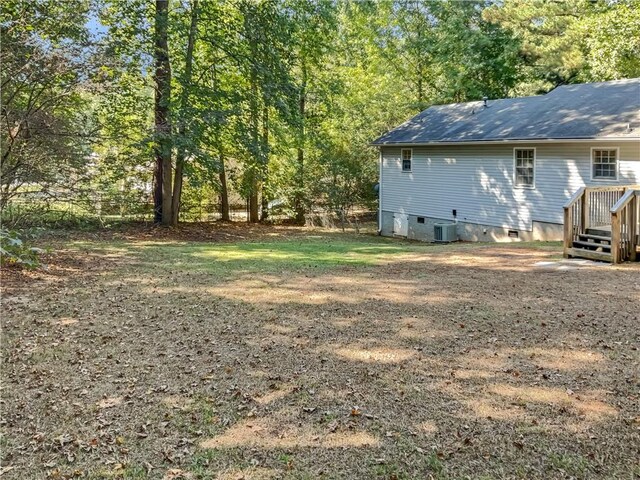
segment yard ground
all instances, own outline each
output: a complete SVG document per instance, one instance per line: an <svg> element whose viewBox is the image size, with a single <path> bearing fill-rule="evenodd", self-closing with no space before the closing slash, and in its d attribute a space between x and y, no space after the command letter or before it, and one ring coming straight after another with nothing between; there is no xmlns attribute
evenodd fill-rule
<svg viewBox="0 0 640 480"><path fill-rule="evenodd" d="M245 479L296 478L370 479L637 478L640 474L640 267L589 264L559 268L560 245L503 245L463 244L440 246L310 229L221 227L207 233L171 233L156 241L152 234L84 235L56 241L58 250L47 273L4 273L2 312L2 479L68 478L185 479Z"/></svg>

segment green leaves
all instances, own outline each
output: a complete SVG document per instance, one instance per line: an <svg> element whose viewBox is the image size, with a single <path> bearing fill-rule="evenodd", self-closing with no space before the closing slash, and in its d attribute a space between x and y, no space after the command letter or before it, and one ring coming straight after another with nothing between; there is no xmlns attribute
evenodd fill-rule
<svg viewBox="0 0 640 480"><path fill-rule="evenodd" d="M524 62L520 70L520 78L515 90L518 94L533 94L547 91L556 86L565 83L600 81L622 78L632 78L640 75L640 2L636 0L624 0L612 2L583 0L574 0L561 2L505 0L484 10L483 17L486 21L498 24L514 33L520 42L520 55Z"/></svg>
<svg viewBox="0 0 640 480"><path fill-rule="evenodd" d="M575 27L576 34L584 39L583 43L585 67L589 72L584 76L597 81L640 77L640 0L613 2L610 7L580 20Z"/></svg>
<svg viewBox="0 0 640 480"><path fill-rule="evenodd" d="M5 266L15 264L30 269L36 268L40 265L39 256L46 251L36 247L32 247L25 245L20 237L18 232L0 229L0 265Z"/></svg>
<svg viewBox="0 0 640 480"><path fill-rule="evenodd" d="M22 187L29 184L31 190L40 189L43 195L52 188L68 188L82 173L89 147L92 123L83 115L93 86L88 80L95 52L85 27L88 16L88 1L61 2L46 0L30 2L8 0L0 3L2 21L0 25L2 36L2 48L0 52L0 74L2 111L0 118L1 165L0 170L0 209L4 209L10 200L21 193Z"/></svg>
<svg viewBox="0 0 640 480"><path fill-rule="evenodd" d="M155 146L165 143L184 168L186 198L190 202L231 196L236 204L277 204L300 217L316 204L343 212L359 202L374 206L371 185L377 181L377 152L368 145L371 140L433 104L540 93L563 83L605 80L640 76L640 0L495 1L483 0L387 0L359 2L343 0L172 0L166 23L172 74L170 108L173 122L170 131L154 136L153 32L155 3L147 0L6 0L1 2L3 47L0 51L3 113L1 117L2 173L0 204L2 208L27 185L54 194L71 190L99 213L103 202L145 205L151 200L153 153ZM196 4L197 22L191 22Z"/></svg>

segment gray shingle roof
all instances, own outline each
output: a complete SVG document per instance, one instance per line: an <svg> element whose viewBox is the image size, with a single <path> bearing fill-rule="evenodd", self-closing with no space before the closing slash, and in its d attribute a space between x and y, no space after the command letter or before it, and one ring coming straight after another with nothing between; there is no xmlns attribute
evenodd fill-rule
<svg viewBox="0 0 640 480"><path fill-rule="evenodd" d="M398 127L375 140L372 145L415 144L436 143L558 139L594 139L612 137L640 138L640 78L605 82L561 86L544 95L520 98L489 100L486 108L481 101L456 104L432 106Z"/></svg>

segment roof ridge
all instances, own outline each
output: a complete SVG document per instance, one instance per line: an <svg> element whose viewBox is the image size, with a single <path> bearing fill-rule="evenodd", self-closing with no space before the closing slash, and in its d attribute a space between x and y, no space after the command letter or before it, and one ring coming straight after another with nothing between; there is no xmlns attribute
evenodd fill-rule
<svg viewBox="0 0 640 480"><path fill-rule="evenodd" d="M640 84L640 77L630 78L618 79L602 81L587 82L579 83L570 83L559 85L548 93L550 93L560 88L566 87L587 86L607 84L637 83L636 82Z"/></svg>
<svg viewBox="0 0 640 480"><path fill-rule="evenodd" d="M637 138L640 131L640 78L583 84L575 84L559 87L546 94L523 97L510 97L490 100L487 108L483 108L482 100L431 106L377 139L373 144L384 145L435 142L458 142L519 139L578 138Z"/></svg>
<svg viewBox="0 0 640 480"><path fill-rule="evenodd" d="M532 95L517 97L491 98L487 97L487 102L510 101L545 97L549 92L546 94ZM482 103L485 99L481 99L477 100L473 100L466 102L453 103L445 104L435 104L430 106L426 109L421 112L421 113L432 108L439 107L463 106L468 105Z"/></svg>

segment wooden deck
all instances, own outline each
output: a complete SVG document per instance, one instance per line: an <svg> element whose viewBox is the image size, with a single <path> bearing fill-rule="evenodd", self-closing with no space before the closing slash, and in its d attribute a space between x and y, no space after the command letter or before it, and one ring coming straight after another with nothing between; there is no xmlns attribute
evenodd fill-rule
<svg viewBox="0 0 640 480"><path fill-rule="evenodd" d="M566 258L577 257L618 263L640 259L638 249L640 245L640 186L637 185L598 187L581 187L564 207L564 254Z"/></svg>

